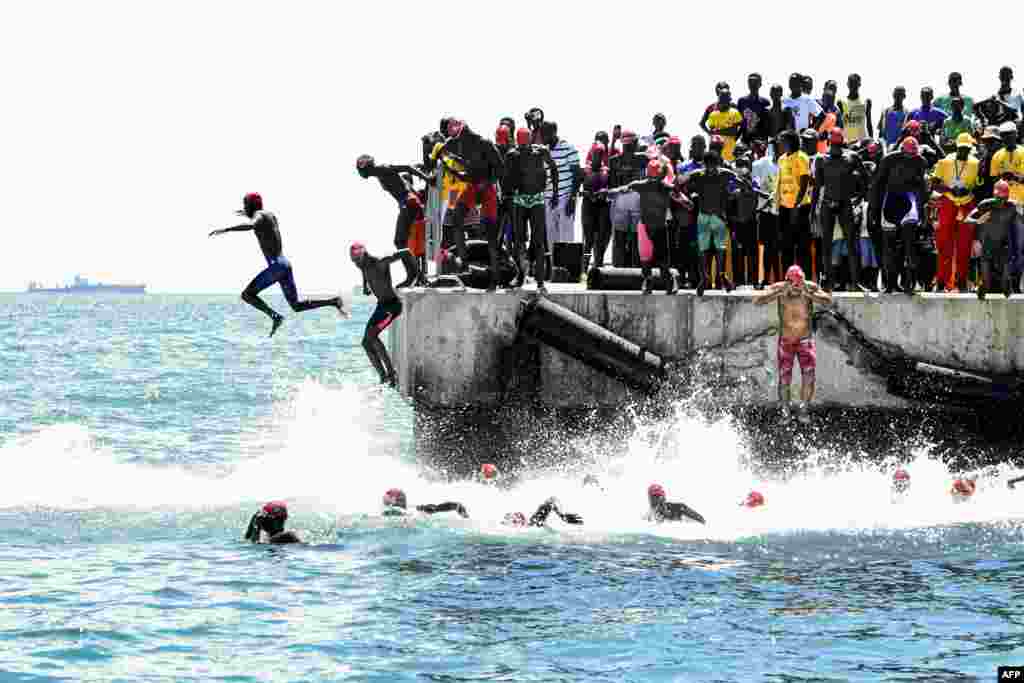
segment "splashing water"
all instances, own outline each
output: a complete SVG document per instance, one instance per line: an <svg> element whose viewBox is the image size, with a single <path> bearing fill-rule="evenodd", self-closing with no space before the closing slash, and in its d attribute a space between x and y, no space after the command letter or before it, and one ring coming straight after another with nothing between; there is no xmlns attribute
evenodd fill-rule
<svg viewBox="0 0 1024 683"><path fill-rule="evenodd" d="M303 512L338 515L342 525L353 515L373 515L379 511L381 494L390 487L404 488L412 505L453 500L466 505L477 528L493 530L508 511L530 513L548 496L557 496L565 509L584 515L587 538L645 533L680 539L730 541L762 535L806 531L894 530L967 523L1003 523L1024 517L1024 499L1005 487L1006 470L980 478L978 491L970 501L956 505L948 493L953 476L921 448L905 466L913 481L909 492L895 499L890 489L891 470L861 464L836 471L808 470L781 480L753 473L741 438L727 418L709 423L681 408L672 420L639 425L620 456L597 458L597 465L569 465L556 472L525 473L511 490L471 481L439 482L429 480L413 462L400 456L400 439L382 427L388 407L380 391L345 384L333 389L307 379L277 412L280 448L214 468L120 462L81 425L52 425L0 448L9 470L0 485L4 507L178 509L239 506L277 497L290 501L298 525ZM702 513L709 524L654 524L644 521L647 485L656 482L665 486L670 500L682 500ZM753 489L765 495L766 506L747 510L739 504ZM582 486L586 474L597 475L600 486ZM263 436L249 451L267 447Z"/></svg>

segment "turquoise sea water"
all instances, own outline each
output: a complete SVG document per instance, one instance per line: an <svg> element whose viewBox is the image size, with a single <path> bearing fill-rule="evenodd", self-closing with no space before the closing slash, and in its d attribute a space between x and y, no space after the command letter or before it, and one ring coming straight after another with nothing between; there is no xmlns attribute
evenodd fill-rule
<svg viewBox="0 0 1024 683"><path fill-rule="evenodd" d="M883 469L809 471L783 481L750 471L742 438L727 422L708 423L680 408L677 419L643 426L614 452L594 453L588 466L526 475L507 492L471 482L442 482L414 461L411 408L396 393L379 389L358 343L370 304L357 302L351 322L325 310L292 316L274 339L266 339L267 320L231 296L72 298L7 295L0 301L0 680L174 681L357 680L402 681L991 681L999 665L1024 664L1024 492L1009 492L997 471L982 480L974 501L955 506L945 494L951 476L922 449L910 467L914 485L904 501L891 501ZM240 541L245 524L258 505L271 497L288 500L292 525L310 542L302 547L253 546ZM394 485L406 489L411 503L459 500L468 506L472 520L385 521L378 516L380 493ZM498 523L506 511L529 511L552 493L587 520L584 527L511 532ZM709 518L707 527L642 522L646 485L655 480ZM767 506L752 512L736 505L753 487L765 493ZM604 490L580 487L584 471L599 474Z"/></svg>

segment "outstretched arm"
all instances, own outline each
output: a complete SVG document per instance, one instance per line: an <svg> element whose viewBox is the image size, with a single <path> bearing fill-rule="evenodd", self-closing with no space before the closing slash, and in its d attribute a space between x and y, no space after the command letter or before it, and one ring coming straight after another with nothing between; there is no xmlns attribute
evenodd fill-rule
<svg viewBox="0 0 1024 683"><path fill-rule="evenodd" d="M557 498L551 497L542 503L535 513L531 517L529 521L529 526L543 526L550 515L553 511L560 519L569 524L583 524L582 516L572 513L564 513L559 509Z"/></svg>
<svg viewBox="0 0 1024 683"><path fill-rule="evenodd" d="M215 230L209 233L210 237L230 232L239 232L250 231L254 229L254 226L252 222L248 222L240 224L231 227Z"/></svg>
<svg viewBox="0 0 1024 683"><path fill-rule="evenodd" d="M413 166L401 165L392 165L390 168L399 173L408 173L416 176L426 182L430 183L430 178L420 170Z"/></svg>
<svg viewBox="0 0 1024 683"><path fill-rule="evenodd" d="M383 257L379 259L379 263L385 264L389 264L397 261L401 259L403 254L410 251L408 248L404 248L397 251L389 256Z"/></svg>
<svg viewBox="0 0 1024 683"><path fill-rule="evenodd" d="M461 503L455 502L445 502L438 504L428 504L416 506L417 510L426 514L434 514L444 512L457 512L461 517L465 518L469 517L467 510Z"/></svg>

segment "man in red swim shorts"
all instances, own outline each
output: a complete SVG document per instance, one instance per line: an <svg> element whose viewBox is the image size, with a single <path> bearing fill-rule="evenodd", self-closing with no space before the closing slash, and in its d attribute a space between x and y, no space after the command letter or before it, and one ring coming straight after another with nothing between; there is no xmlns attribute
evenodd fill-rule
<svg viewBox="0 0 1024 683"><path fill-rule="evenodd" d="M778 340L779 399L784 405L789 403L792 378L795 358L799 360L802 375L801 390L801 403L798 407L802 414L814 396L815 386L816 350L810 321L814 302L825 304L831 303L831 296L812 282L807 282L802 269L796 264L788 269L785 280L754 294L753 303L764 304L774 300L778 302L780 321L780 334Z"/></svg>

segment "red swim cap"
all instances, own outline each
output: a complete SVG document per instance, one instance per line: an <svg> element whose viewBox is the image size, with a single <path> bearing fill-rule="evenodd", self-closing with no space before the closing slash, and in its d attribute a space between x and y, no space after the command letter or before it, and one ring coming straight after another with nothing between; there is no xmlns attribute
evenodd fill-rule
<svg viewBox="0 0 1024 683"><path fill-rule="evenodd" d="M502 523L506 525L517 526L526 526L527 522L525 515L520 512L512 512L505 515Z"/></svg>
<svg viewBox="0 0 1024 683"><path fill-rule="evenodd" d="M495 141L497 145L510 145L510 132L508 127L502 125L497 128L495 135Z"/></svg>
<svg viewBox="0 0 1024 683"><path fill-rule="evenodd" d="M288 517L288 513L286 503L282 501L270 501L263 505L261 512L264 516L276 519L285 519Z"/></svg>
<svg viewBox="0 0 1024 683"><path fill-rule="evenodd" d="M262 198L260 194L255 192L250 192L245 195L243 199L243 204L246 210L254 210L252 211L262 210L263 206Z"/></svg>
<svg viewBox="0 0 1024 683"><path fill-rule="evenodd" d="M667 141L666 145L677 145L681 146L682 143L680 138L676 136L671 136Z"/></svg>
<svg viewBox="0 0 1024 683"><path fill-rule="evenodd" d="M805 277L804 271L802 269L799 265L791 265L786 273L785 279L797 285L803 284Z"/></svg>
<svg viewBox="0 0 1024 683"><path fill-rule="evenodd" d="M481 474L484 479L492 479L497 476L498 470L496 466L490 463L486 463L481 466Z"/></svg>
<svg viewBox="0 0 1024 683"><path fill-rule="evenodd" d="M993 189L993 196L1004 199L1008 199L1010 195L1010 187L1006 180L999 180L995 185Z"/></svg>
<svg viewBox="0 0 1024 683"><path fill-rule="evenodd" d="M893 482L910 482L910 476L908 472L904 469L900 468L895 471L893 475Z"/></svg>
<svg viewBox="0 0 1024 683"><path fill-rule="evenodd" d="M362 257L366 253L366 249L365 245L360 242L353 242L350 247L350 257L352 260L356 260Z"/></svg>
<svg viewBox="0 0 1024 683"><path fill-rule="evenodd" d="M531 133L529 129L525 128L519 128L516 132L516 145L526 145L530 144L531 137Z"/></svg>
<svg viewBox="0 0 1024 683"><path fill-rule="evenodd" d="M665 498L666 494L665 489L659 484L655 483L650 485L647 491L649 498Z"/></svg>
<svg viewBox="0 0 1024 683"><path fill-rule="evenodd" d="M649 161L647 167L647 177L660 177L665 172L660 159L654 158Z"/></svg>
<svg viewBox="0 0 1024 683"><path fill-rule="evenodd" d="M844 131L840 128L833 128L830 133L830 144L836 145L840 145L845 144L845 136Z"/></svg>
<svg viewBox="0 0 1024 683"><path fill-rule="evenodd" d="M911 120L905 126L908 131L915 135L920 133L921 129L921 122L917 120Z"/></svg>
<svg viewBox="0 0 1024 683"><path fill-rule="evenodd" d="M960 478L955 480L952 487L951 492L953 495L966 498L970 497L975 493L976 487L975 482L969 479Z"/></svg>
<svg viewBox="0 0 1024 683"><path fill-rule="evenodd" d="M382 499L383 504L387 506L396 506L404 509L407 504L406 494L400 489L393 488L386 491Z"/></svg>
<svg viewBox="0 0 1024 683"><path fill-rule="evenodd" d="M753 508L761 506L765 504L765 497L758 491L755 490L750 492L742 504L742 506L749 508Z"/></svg>
<svg viewBox="0 0 1024 683"><path fill-rule="evenodd" d="M637 134L633 130L627 129L622 130L621 138L624 144L627 139L635 140L637 138Z"/></svg>

